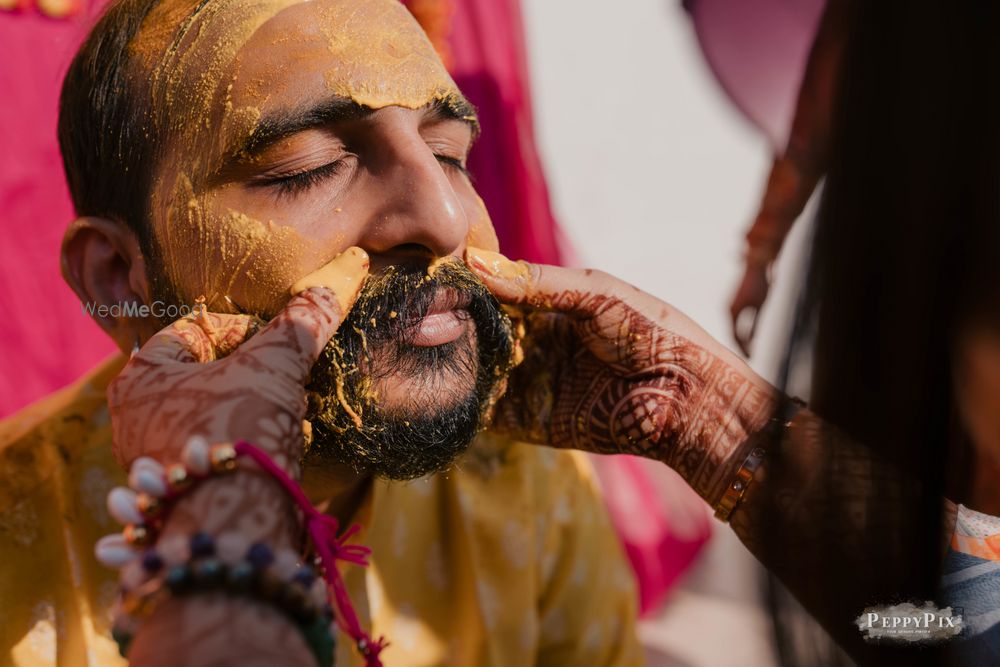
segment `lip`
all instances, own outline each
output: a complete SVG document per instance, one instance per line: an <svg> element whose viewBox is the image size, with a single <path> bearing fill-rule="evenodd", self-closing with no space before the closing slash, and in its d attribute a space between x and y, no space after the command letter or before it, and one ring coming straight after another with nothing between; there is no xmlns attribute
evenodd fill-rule
<svg viewBox="0 0 1000 667"><path fill-rule="evenodd" d="M458 316L458 311L452 310L447 312L430 314L421 319L413 333L409 344L420 347L432 347L446 344L455 341L466 331L466 320Z"/></svg>
<svg viewBox="0 0 1000 667"><path fill-rule="evenodd" d="M468 296L454 289L445 288L438 291L423 317L416 322L408 342L412 345L422 347L432 347L446 344L454 341L463 335L467 327L467 317L462 317L469 301Z"/></svg>

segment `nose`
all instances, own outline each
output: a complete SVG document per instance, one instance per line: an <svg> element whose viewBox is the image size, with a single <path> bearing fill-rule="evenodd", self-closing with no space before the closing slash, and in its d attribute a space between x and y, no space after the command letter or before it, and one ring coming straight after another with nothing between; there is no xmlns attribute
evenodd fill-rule
<svg viewBox="0 0 1000 667"><path fill-rule="evenodd" d="M362 244L371 256L373 270L381 265L427 259L460 253L468 232L468 220L460 201L439 161L417 132L400 134L388 139L381 147L376 176L378 204L374 221L369 227Z"/></svg>

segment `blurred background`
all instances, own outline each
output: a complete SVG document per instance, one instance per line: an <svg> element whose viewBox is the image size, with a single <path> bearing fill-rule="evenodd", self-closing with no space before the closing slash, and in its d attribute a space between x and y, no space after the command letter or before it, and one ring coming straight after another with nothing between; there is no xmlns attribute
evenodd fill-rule
<svg viewBox="0 0 1000 667"><path fill-rule="evenodd" d="M718 339L733 344L728 306L742 269L743 236L757 208L774 152L782 149L822 0L632 0L626 3L567 0L410 0L406 2L443 55L461 87L481 110L484 133L470 164L496 223L504 251L519 258L602 268L681 308ZM66 384L113 351L110 342L86 316L58 274L58 241L71 214L54 133L58 87L69 58L99 9L99 2L81 0L0 0L0 235L0 328L0 418ZM652 666L772 665L769 622L759 600L759 572L756 563L726 528L708 518L707 509L661 466L616 457L596 461L612 513L637 572L646 613L641 632ZM783 350L791 295L808 225L796 227L775 267L776 280L758 327L752 364L764 377L773 378Z"/></svg>
<svg viewBox="0 0 1000 667"><path fill-rule="evenodd" d="M733 346L728 306L742 270L743 236L756 211L777 142L784 142L800 77L821 3L748 0L680 3L667 0L632 0L627 3L562 0L523 0L523 10L532 79L537 139L555 214L573 248L573 263L602 268L679 307L717 338ZM649 613L641 629L651 667L685 665L712 667L727 665L762 666L776 664L770 648L770 619L760 605L760 568L726 526L712 520L712 536L695 561L670 590L660 611ZM808 224L794 228L775 271L776 280L758 326L751 364L763 376L773 380L783 351L795 277ZM716 66L725 70L716 76L699 39L691 13L699 11L710 16L701 38L712 54L731 49ZM737 79L729 91L759 114L756 125L722 85L726 74Z"/></svg>

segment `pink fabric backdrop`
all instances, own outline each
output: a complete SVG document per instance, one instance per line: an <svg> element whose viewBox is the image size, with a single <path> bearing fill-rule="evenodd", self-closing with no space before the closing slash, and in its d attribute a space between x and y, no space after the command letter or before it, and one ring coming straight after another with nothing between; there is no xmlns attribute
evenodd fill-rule
<svg viewBox="0 0 1000 667"><path fill-rule="evenodd" d="M475 178L477 189L487 205L497 230L503 252L515 258L558 265L564 258L565 244L560 243L560 232L550 207L548 191L535 144L529 74L519 0L455 0L448 43L451 55L450 69L457 84L478 110L483 131L469 157L469 167Z"/></svg>
<svg viewBox="0 0 1000 667"><path fill-rule="evenodd" d="M0 418L78 377L114 349L110 341L82 311L79 302L61 279L59 269L59 246L64 227L73 218L55 135L58 93L65 69L93 19L95 6L92 0L89 9L69 19L50 19L31 7L19 12L0 12L0 236Z"/></svg>

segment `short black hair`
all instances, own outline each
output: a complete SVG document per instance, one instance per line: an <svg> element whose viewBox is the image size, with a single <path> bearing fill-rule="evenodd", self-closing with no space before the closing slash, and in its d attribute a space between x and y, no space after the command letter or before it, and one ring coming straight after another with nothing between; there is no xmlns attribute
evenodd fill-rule
<svg viewBox="0 0 1000 667"><path fill-rule="evenodd" d="M144 20L160 0L121 0L110 4L76 54L64 79L59 103L58 136L66 177L76 214L80 216L100 216L124 223L135 232L144 252L150 251L152 235L148 219L150 191L159 142L152 123L149 97L140 79L143 75L130 51L130 46Z"/></svg>

